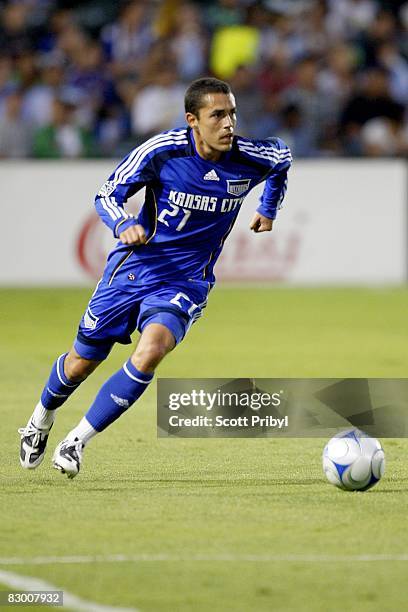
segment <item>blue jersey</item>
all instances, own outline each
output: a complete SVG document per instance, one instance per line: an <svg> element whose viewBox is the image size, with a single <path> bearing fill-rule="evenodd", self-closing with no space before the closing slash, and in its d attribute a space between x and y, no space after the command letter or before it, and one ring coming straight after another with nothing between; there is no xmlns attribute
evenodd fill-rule
<svg viewBox="0 0 408 612"><path fill-rule="evenodd" d="M257 184L266 181L257 211L268 218L274 219L285 195L288 169L291 163L291 154L284 142L277 138L257 141L235 136L231 150L223 154L218 162L204 160L197 152L191 128L181 128L161 133L133 150L119 165L100 190L95 201L97 212L117 237L132 224L141 224L146 231L147 243L140 246L130 246L119 243L109 255L104 277L108 284L112 282L118 270L124 267L133 281L128 288L182 280L212 285L215 280L213 269L228 235L231 231L246 196ZM145 201L136 219L123 209L127 199L146 186Z"/></svg>

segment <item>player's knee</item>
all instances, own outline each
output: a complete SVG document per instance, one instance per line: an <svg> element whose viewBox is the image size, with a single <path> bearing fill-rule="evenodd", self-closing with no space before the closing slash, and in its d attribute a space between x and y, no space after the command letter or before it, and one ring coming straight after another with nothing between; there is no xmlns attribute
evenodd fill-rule
<svg viewBox="0 0 408 612"><path fill-rule="evenodd" d="M78 353L72 349L66 356L64 364L64 372L68 379L74 382L81 382L87 378L96 368L101 362L82 358Z"/></svg>
<svg viewBox="0 0 408 612"><path fill-rule="evenodd" d="M160 362L171 349L165 341L157 341L146 342L141 346L139 346L131 357L131 361L136 368L144 372L152 372Z"/></svg>

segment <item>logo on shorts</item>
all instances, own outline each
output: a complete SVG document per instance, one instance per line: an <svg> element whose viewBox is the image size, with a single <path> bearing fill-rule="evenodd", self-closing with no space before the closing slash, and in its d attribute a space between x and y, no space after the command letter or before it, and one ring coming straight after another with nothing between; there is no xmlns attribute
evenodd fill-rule
<svg viewBox="0 0 408 612"><path fill-rule="evenodd" d="M116 186L114 181L108 180L103 184L98 193L98 195L105 197L109 196L115 189Z"/></svg>
<svg viewBox="0 0 408 612"><path fill-rule="evenodd" d="M129 406L129 402L127 399L121 398L113 394L110 394L110 396L115 403L119 406L121 407L128 408Z"/></svg>
<svg viewBox="0 0 408 612"><path fill-rule="evenodd" d="M91 311L89 307L88 308L83 318L84 325L86 329L94 330L96 327L100 317L96 317Z"/></svg>
<svg viewBox="0 0 408 612"><path fill-rule="evenodd" d="M227 180L227 192L232 195L236 196L240 196L248 190L250 185L251 179L241 179L239 180Z"/></svg>

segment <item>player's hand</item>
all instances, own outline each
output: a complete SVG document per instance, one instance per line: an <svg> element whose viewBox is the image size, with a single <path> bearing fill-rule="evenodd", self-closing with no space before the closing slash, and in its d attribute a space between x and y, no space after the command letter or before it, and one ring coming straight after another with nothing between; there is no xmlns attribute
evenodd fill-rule
<svg viewBox="0 0 408 612"><path fill-rule="evenodd" d="M271 231L273 227L273 219L268 218L264 216L259 213L255 213L250 225L250 229L257 233L268 231Z"/></svg>
<svg viewBox="0 0 408 612"><path fill-rule="evenodd" d="M120 241L124 244L133 245L140 245L145 244L147 239L145 231L142 225L138 224L137 225L133 225L127 228L127 229L120 233L119 237Z"/></svg>

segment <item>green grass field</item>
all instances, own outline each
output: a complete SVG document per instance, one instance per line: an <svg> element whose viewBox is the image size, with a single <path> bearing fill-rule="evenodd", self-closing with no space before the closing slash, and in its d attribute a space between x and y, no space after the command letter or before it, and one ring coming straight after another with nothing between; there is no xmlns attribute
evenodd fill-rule
<svg viewBox="0 0 408 612"><path fill-rule="evenodd" d="M2 426L0 430L1 466L1 532L0 571L39 578L93 603L88 610L97 610L96 603L114 607L130 607L144 612L225 611L403 611L408 597L408 539L406 521L408 471L406 461L408 445L406 440L383 440L387 461L387 474L378 486L365 494L341 492L325 482L320 469L323 441L318 439L208 439L196 440L156 439L155 386L151 386L141 400L107 432L93 440L86 451L82 473L71 482L51 468L50 457L54 446L84 413L103 380L124 363L130 347L117 347L107 362L102 365L61 410L51 437L49 455L37 471L25 472L19 467L17 428L25 424L56 355L70 347L78 320L89 298L89 290L0 290ZM182 345L159 367L159 377L408 377L407 289L218 289L212 294L207 311ZM76 557L63 563L49 560L35 563L33 557ZM121 560L108 555L124 555Z"/></svg>

